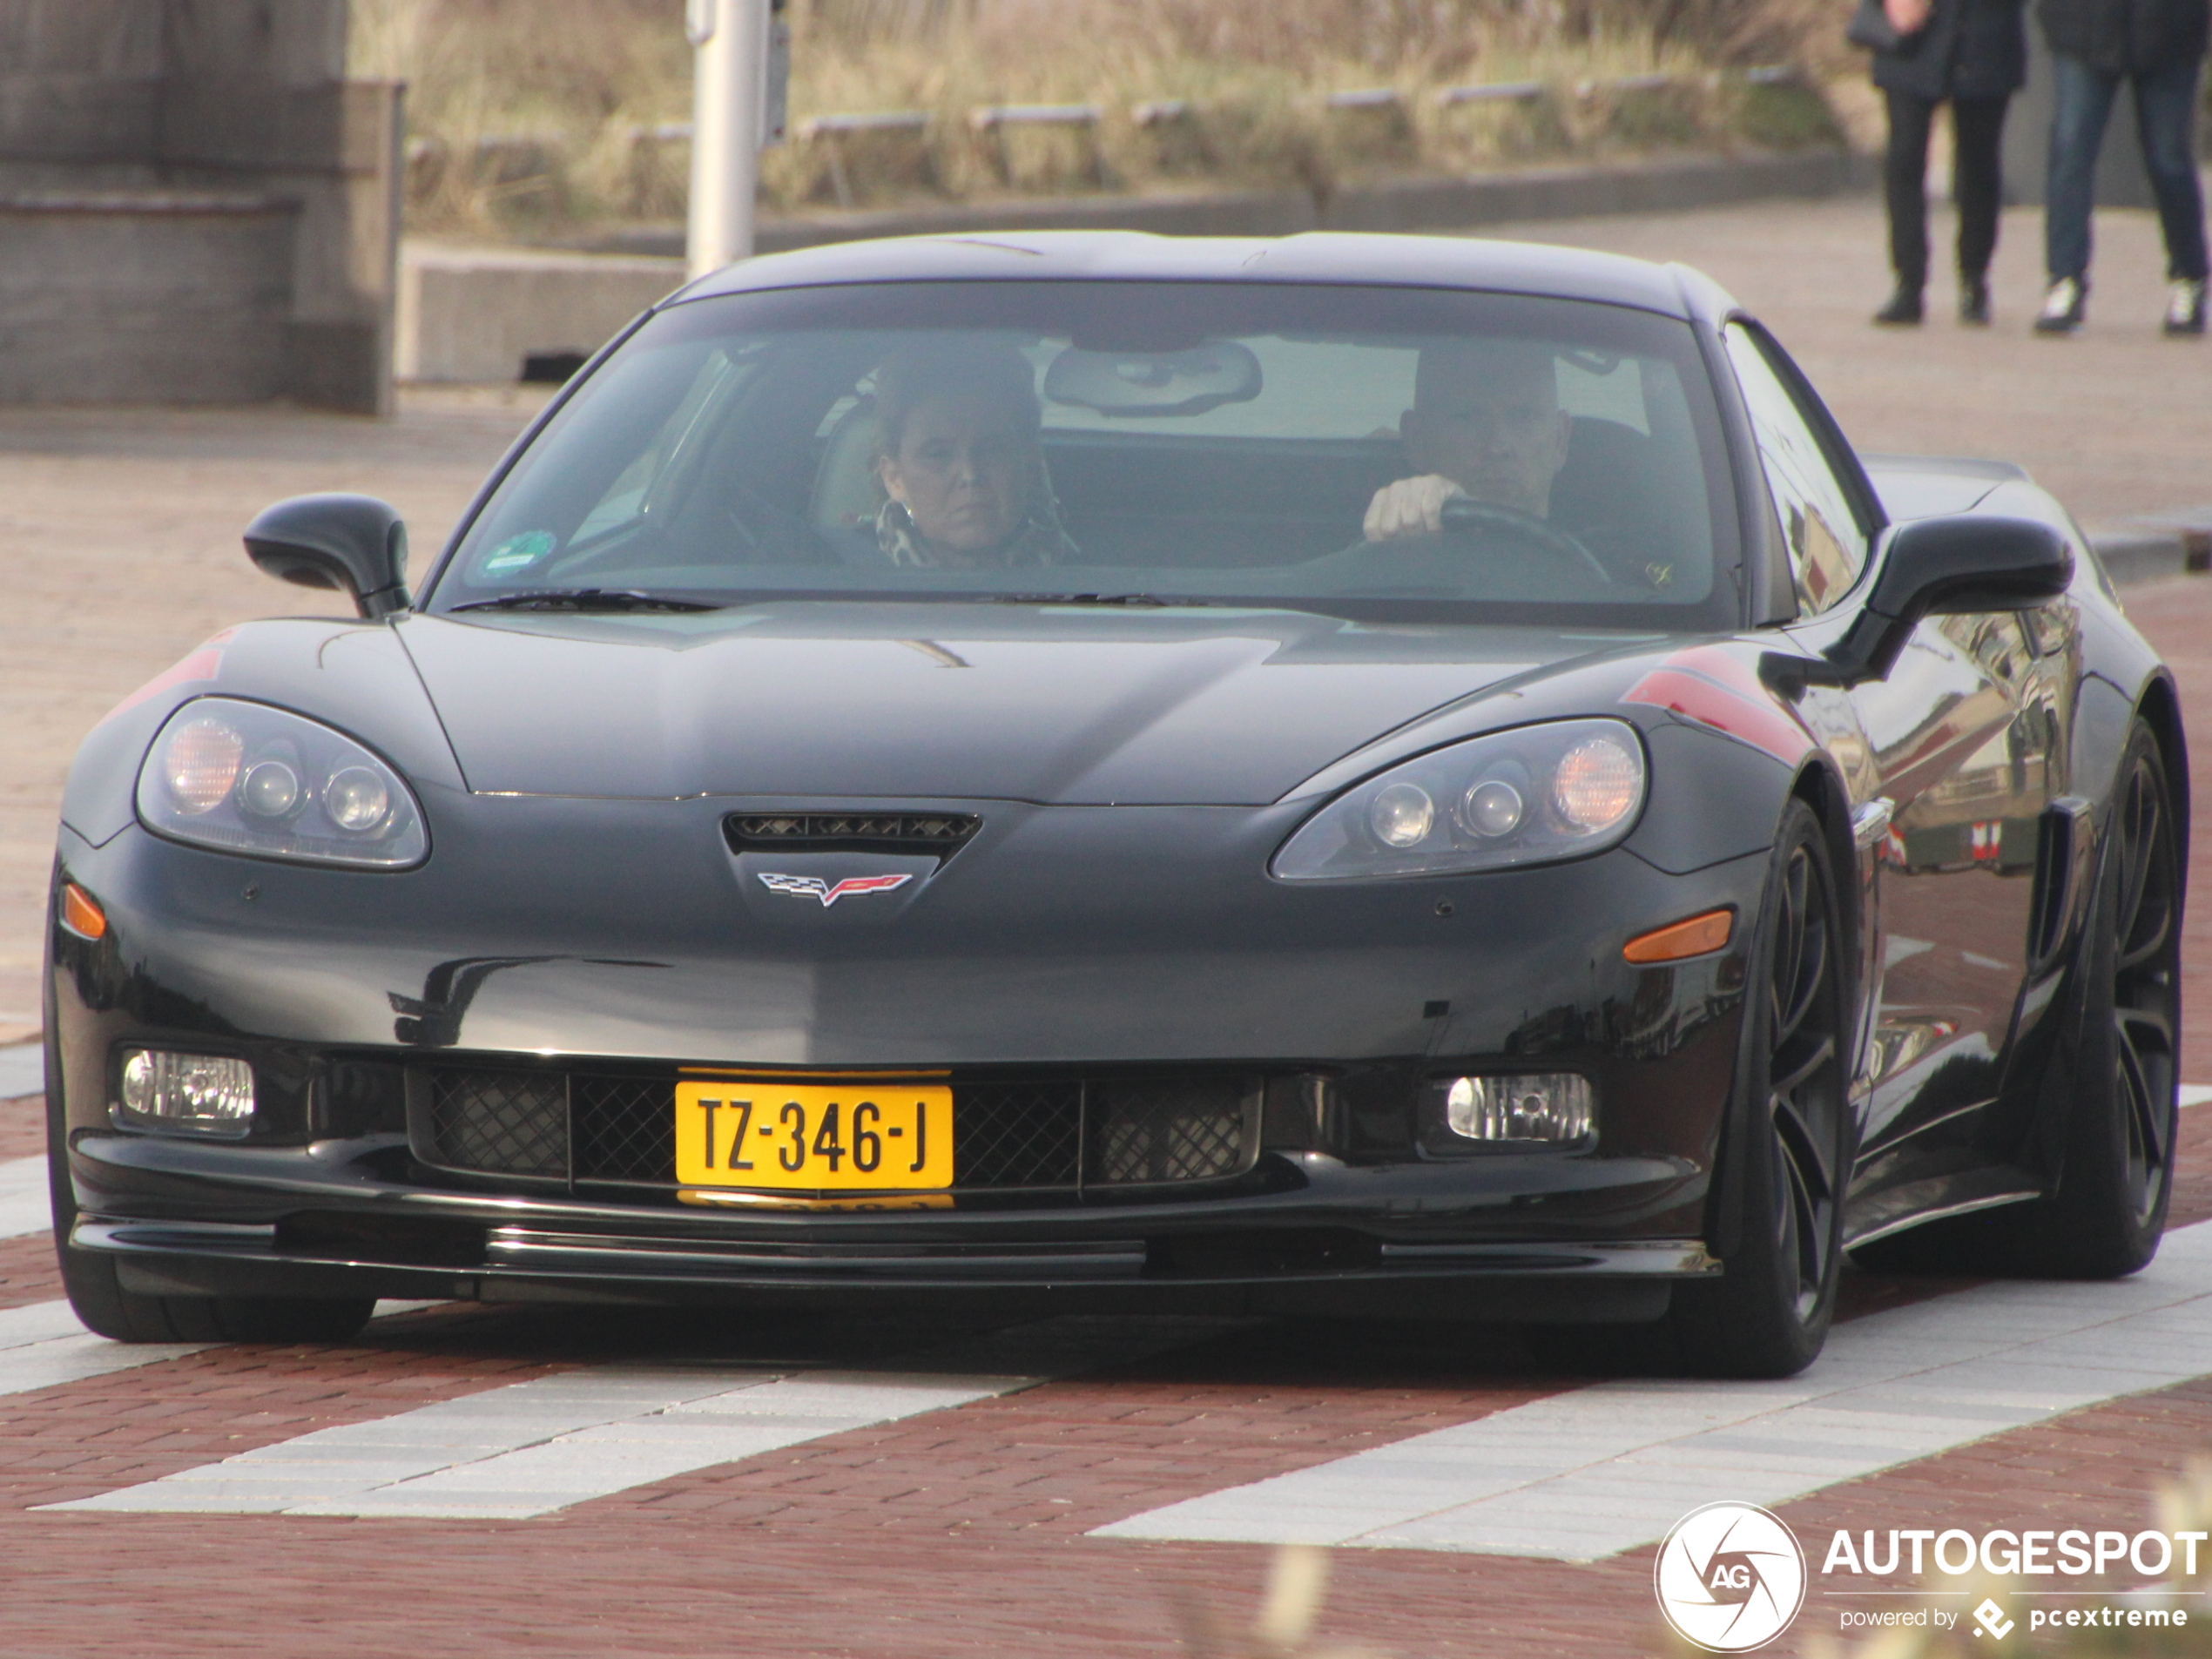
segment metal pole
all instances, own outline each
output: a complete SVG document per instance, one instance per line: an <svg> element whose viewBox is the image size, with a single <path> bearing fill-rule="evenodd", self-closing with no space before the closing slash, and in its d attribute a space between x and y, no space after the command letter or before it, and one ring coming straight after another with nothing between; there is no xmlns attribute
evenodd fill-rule
<svg viewBox="0 0 2212 1659"><path fill-rule="evenodd" d="M695 51L695 105L687 243L689 273L694 279L752 253L754 203L765 102L770 0L688 0L687 26Z"/></svg>

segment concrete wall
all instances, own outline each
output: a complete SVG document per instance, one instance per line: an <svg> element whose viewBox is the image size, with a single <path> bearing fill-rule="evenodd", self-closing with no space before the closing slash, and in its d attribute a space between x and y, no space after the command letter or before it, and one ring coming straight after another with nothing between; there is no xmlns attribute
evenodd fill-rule
<svg viewBox="0 0 2212 1659"><path fill-rule="evenodd" d="M55 198L35 203L0 203L0 402L237 403L266 400L285 382L291 293L288 274L298 233L298 208L277 198L171 195L153 212L142 198Z"/></svg>
<svg viewBox="0 0 2212 1659"><path fill-rule="evenodd" d="M410 242L402 252L398 297L396 374L400 381L515 381L529 354L593 352L638 314L683 284L686 267L683 260L460 247Z"/></svg>
<svg viewBox="0 0 2212 1659"><path fill-rule="evenodd" d="M281 396L362 413L388 412L400 206L401 88L343 79L347 0L0 0L0 400L18 402L133 401L251 401Z"/></svg>

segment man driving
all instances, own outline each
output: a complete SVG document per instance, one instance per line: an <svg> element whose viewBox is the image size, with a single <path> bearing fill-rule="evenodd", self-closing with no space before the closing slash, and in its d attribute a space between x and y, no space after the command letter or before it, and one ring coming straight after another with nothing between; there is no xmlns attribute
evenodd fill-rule
<svg viewBox="0 0 2212 1659"><path fill-rule="evenodd" d="M1464 496L1542 518L1549 517L1553 482L1566 462L1572 422L1560 407L1554 354L1545 346L1507 340L1468 340L1425 347L1419 354L1413 407L1401 416L1400 435L1407 457L1418 474L1377 491L1365 516L1365 539L1378 543L1440 534L1444 502Z"/></svg>

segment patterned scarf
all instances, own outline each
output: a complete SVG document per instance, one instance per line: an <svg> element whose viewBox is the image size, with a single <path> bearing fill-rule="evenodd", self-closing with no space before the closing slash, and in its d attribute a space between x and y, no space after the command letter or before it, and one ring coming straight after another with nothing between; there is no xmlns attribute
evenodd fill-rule
<svg viewBox="0 0 2212 1659"><path fill-rule="evenodd" d="M1080 562L1080 553L1061 524L1056 501L1045 490L1001 547L964 561L948 558L920 531L905 503L888 498L876 516L874 528L879 550L895 565L942 568L1026 568Z"/></svg>

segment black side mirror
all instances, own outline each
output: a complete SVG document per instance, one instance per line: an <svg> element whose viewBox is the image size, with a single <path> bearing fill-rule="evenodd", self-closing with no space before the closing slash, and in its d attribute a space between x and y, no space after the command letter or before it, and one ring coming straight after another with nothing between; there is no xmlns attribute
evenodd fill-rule
<svg viewBox="0 0 2212 1659"><path fill-rule="evenodd" d="M377 498L349 494L318 494L291 498L266 509L246 528L244 545L255 564L267 574L303 586L335 589L351 595L361 617L373 618L406 609L410 602L405 585L408 545L404 523L393 508Z"/></svg>
<svg viewBox="0 0 2212 1659"><path fill-rule="evenodd" d="M1886 676L1919 621L1929 615L2028 610L2065 592L2072 582L2075 563L2071 548L2059 531L2039 521L2000 517L1946 516L1907 523L1892 536L1871 591L1848 631L1824 652L1834 678L1847 685Z"/></svg>

